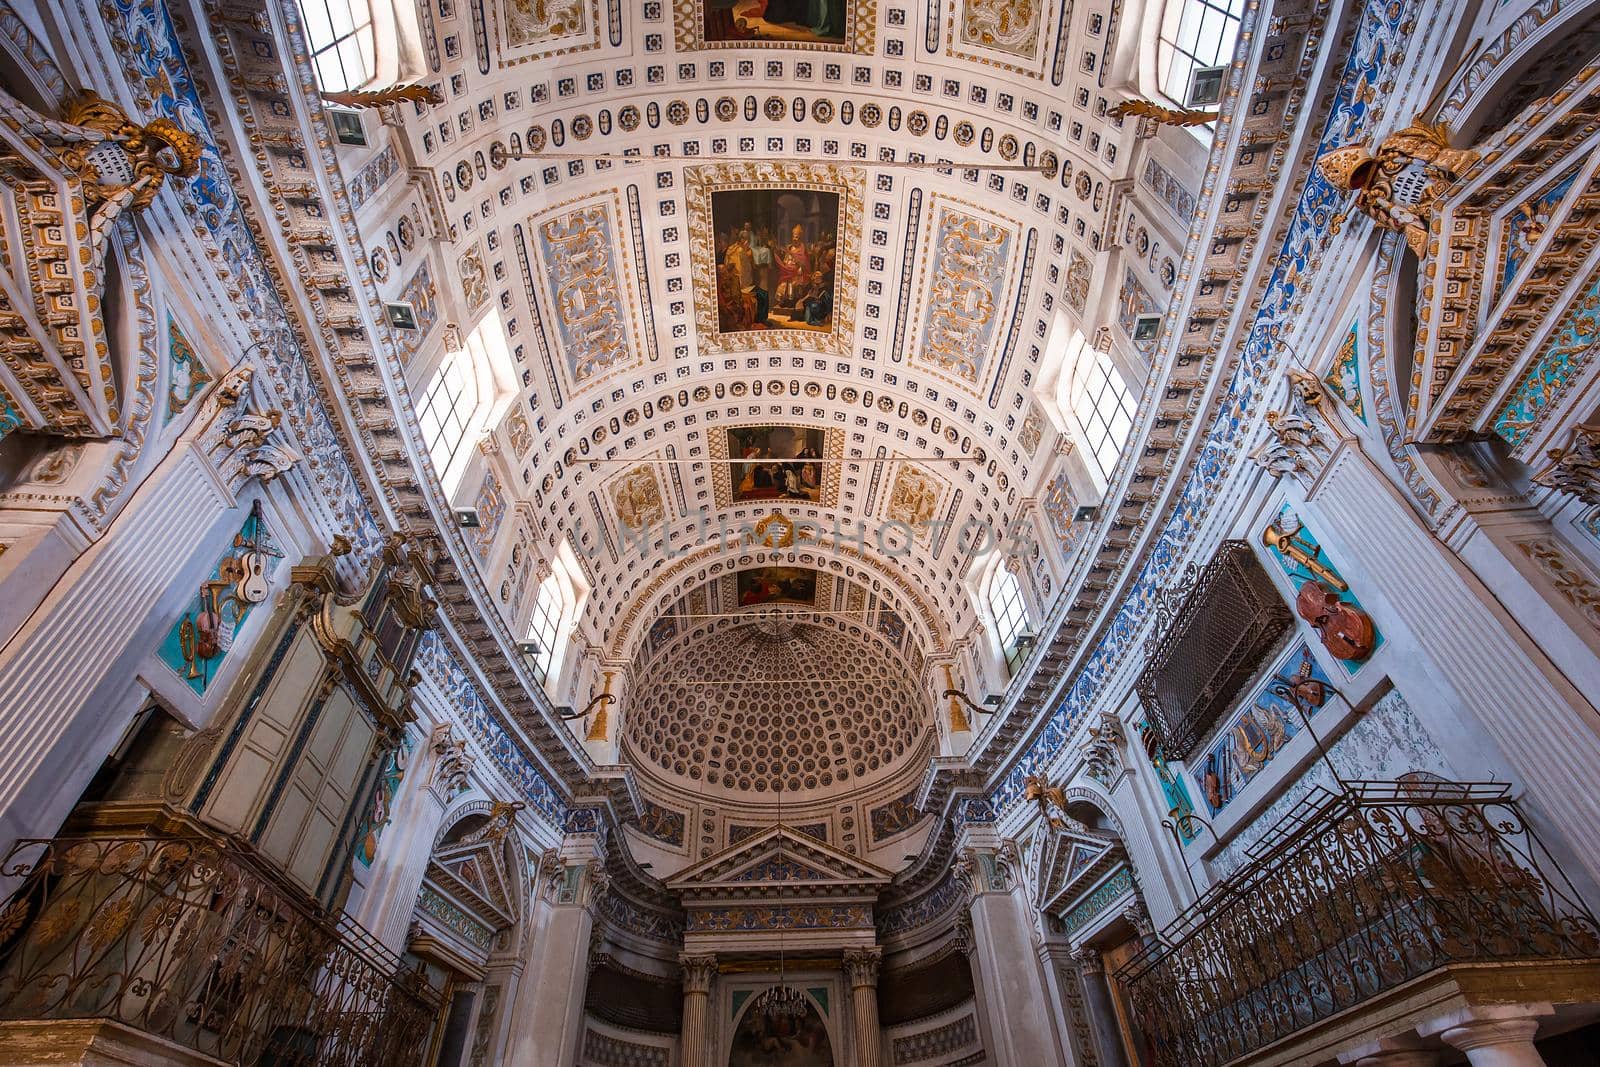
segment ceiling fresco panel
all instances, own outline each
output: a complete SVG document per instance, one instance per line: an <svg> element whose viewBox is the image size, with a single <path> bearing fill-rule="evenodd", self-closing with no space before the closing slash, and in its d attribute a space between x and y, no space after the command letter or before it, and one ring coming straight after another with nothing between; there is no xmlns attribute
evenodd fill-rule
<svg viewBox="0 0 1600 1067"><path fill-rule="evenodd" d="M678 52L712 49L763 47L839 52L870 56L875 52L877 0L675 0L673 7L675 41Z"/></svg>
<svg viewBox="0 0 1600 1067"><path fill-rule="evenodd" d="M831 164L800 164L762 161L687 167L684 174L689 217L696 328L701 354L783 349L849 355L853 342L865 181L860 169ZM735 307L754 280L769 279L766 322L758 322L754 306ZM752 263L737 240L747 227L755 241L770 233L771 264ZM820 302L807 297L825 293L829 305L823 314Z"/></svg>
<svg viewBox="0 0 1600 1067"><path fill-rule="evenodd" d="M1054 22L1057 5L1049 0L956 0L947 11L946 55L952 58L969 60L1006 70L1041 78L1045 75L1049 57L1050 29Z"/></svg>
<svg viewBox="0 0 1600 1067"><path fill-rule="evenodd" d="M501 66L513 66L533 60L595 49L601 46L599 0L499 0L493 6L496 15L494 31L498 46L496 60Z"/></svg>
<svg viewBox="0 0 1600 1067"><path fill-rule="evenodd" d="M714 461L714 498L718 509L738 504L770 500L825 507L838 506L840 480L840 464L807 462L809 458L840 459L844 451L844 433L836 428L760 423L707 428L711 457ZM729 463L719 461L740 459L747 462Z"/></svg>

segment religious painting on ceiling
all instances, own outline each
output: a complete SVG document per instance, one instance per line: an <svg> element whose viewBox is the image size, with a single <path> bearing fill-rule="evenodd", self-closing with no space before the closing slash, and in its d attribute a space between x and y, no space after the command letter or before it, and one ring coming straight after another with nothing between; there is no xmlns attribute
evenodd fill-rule
<svg viewBox="0 0 1600 1067"><path fill-rule="evenodd" d="M711 213L716 261L718 330L723 333L754 330L831 330L835 300L839 194L827 190L758 188L716 191L711 194Z"/></svg>
<svg viewBox="0 0 1600 1067"><path fill-rule="evenodd" d="M717 164L686 168L685 180L690 228L696 328L702 352L744 352L765 348L846 354L852 341L859 261L858 249L864 188L862 174L829 164L765 163Z"/></svg>
<svg viewBox="0 0 1600 1067"><path fill-rule="evenodd" d="M673 5L677 50L765 46L873 54L877 17L875 0L683 0Z"/></svg>
<svg viewBox="0 0 1600 1067"><path fill-rule="evenodd" d="M840 472L838 464L821 462L842 456L843 434L841 430L795 425L760 424L745 426L732 426L710 432L712 460L732 460L714 465L715 497L719 507L757 501L785 501L830 507L837 502Z"/></svg>
<svg viewBox="0 0 1600 1067"><path fill-rule="evenodd" d="M734 503L758 500L789 499L817 503L821 499L823 466L819 461L824 449L824 430L812 427L771 426L748 426L726 428L728 456L743 461L729 464Z"/></svg>
<svg viewBox="0 0 1600 1067"><path fill-rule="evenodd" d="M1004 332L1002 324L1011 313L1011 260L1016 241L1015 227L960 201L936 197L928 228L923 237L924 292L915 360L962 384L975 387L980 383L991 351Z"/></svg>
<svg viewBox="0 0 1600 1067"><path fill-rule="evenodd" d="M729 1067L833 1067L833 1057L826 1024L808 996L805 1006L806 1012L801 1016L769 1015L760 1009L759 1002L753 1000L744 1012L734 1032L729 1055Z"/></svg>
<svg viewBox="0 0 1600 1067"><path fill-rule="evenodd" d="M848 0L700 0L703 40L708 43L739 43L768 42L788 44L843 44L845 40Z"/></svg>
<svg viewBox="0 0 1600 1067"><path fill-rule="evenodd" d="M811 607L816 605L818 573L808 568L770 566L740 570L736 576L736 587L739 607L751 607L772 604L795 604Z"/></svg>

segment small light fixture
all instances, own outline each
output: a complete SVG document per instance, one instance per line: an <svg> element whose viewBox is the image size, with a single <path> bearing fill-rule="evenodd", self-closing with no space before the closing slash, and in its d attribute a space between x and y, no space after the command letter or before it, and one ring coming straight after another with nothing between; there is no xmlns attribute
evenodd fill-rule
<svg viewBox="0 0 1600 1067"><path fill-rule="evenodd" d="M385 318L391 329L409 331L416 331L420 329L415 306L407 301L384 302Z"/></svg>
<svg viewBox="0 0 1600 1067"><path fill-rule="evenodd" d="M1136 315L1132 337L1135 342L1155 341L1159 336L1162 319L1161 315L1149 314Z"/></svg>
<svg viewBox="0 0 1600 1067"><path fill-rule="evenodd" d="M529 657L537 657L541 652L541 647L536 640L525 640L517 643L517 649L520 654Z"/></svg>
<svg viewBox="0 0 1600 1067"><path fill-rule="evenodd" d="M474 529L482 526L478 510L474 507L455 508L455 515L459 527L466 529Z"/></svg>
<svg viewBox="0 0 1600 1067"><path fill-rule="evenodd" d="M1073 522L1086 522L1091 521L1097 516L1098 510L1097 506L1093 505L1079 505L1075 511L1073 518Z"/></svg>

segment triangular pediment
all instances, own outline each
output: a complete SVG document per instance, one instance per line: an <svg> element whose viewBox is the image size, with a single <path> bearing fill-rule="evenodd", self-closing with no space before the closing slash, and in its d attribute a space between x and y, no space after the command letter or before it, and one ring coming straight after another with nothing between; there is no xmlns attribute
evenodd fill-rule
<svg viewBox="0 0 1600 1067"><path fill-rule="evenodd" d="M877 887L888 883L891 873L785 826L775 826L709 857L668 880L668 887L681 893L719 889L745 889L756 886L802 886L818 888L849 887Z"/></svg>
<svg viewBox="0 0 1600 1067"><path fill-rule="evenodd" d="M506 869L500 841L496 839L444 847L440 848L428 865L428 877L440 888L478 914L499 919L498 925L507 925L515 912L510 872Z"/></svg>
<svg viewBox="0 0 1600 1067"><path fill-rule="evenodd" d="M1085 828L1050 831L1041 845L1037 883L1035 887L1035 901L1040 908L1047 911L1073 893L1087 879L1096 877L1121 857L1121 845L1114 837L1098 834Z"/></svg>

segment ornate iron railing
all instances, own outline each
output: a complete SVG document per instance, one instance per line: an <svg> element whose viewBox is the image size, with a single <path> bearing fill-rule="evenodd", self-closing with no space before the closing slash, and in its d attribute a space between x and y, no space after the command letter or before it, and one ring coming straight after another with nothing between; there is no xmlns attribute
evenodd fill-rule
<svg viewBox="0 0 1600 1067"><path fill-rule="evenodd" d="M1203 896L1115 976L1123 983L1146 1041L1163 1067L1218 1067L1422 975L1453 963L1600 958L1600 928L1499 784L1354 782L1341 794L1325 794L1290 828L1273 839L1247 865Z"/></svg>
<svg viewBox="0 0 1600 1067"><path fill-rule="evenodd" d="M198 835L191 837L88 837L18 842L0 873L23 881L0 911L0 1019L111 1019L231 1063L291 1067L382 1067L420 1063L439 1004L437 994L395 956L361 933L340 927L283 887L252 856Z"/></svg>

